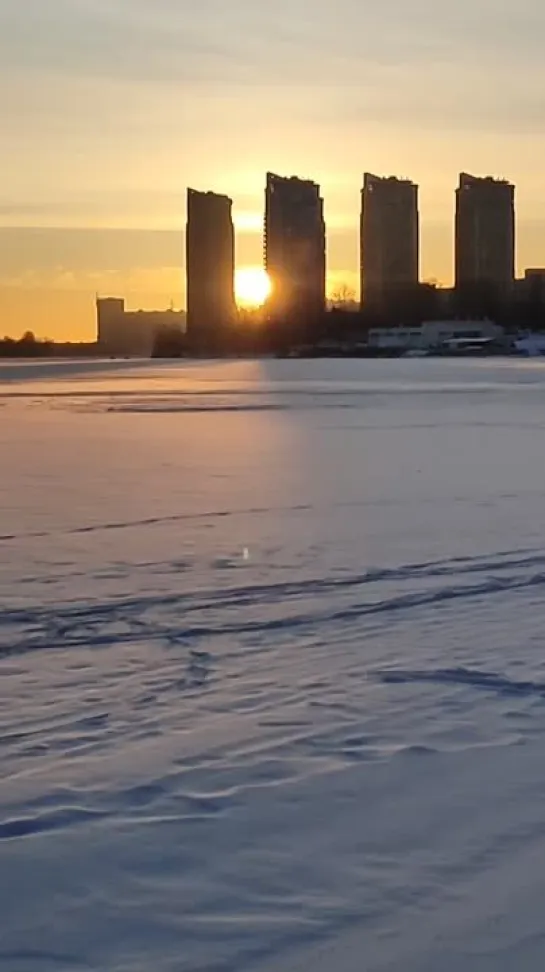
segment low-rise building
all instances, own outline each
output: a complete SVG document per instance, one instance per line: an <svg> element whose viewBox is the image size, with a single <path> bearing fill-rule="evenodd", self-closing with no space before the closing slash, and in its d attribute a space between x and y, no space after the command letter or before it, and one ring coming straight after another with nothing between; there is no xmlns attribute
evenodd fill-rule
<svg viewBox="0 0 545 972"><path fill-rule="evenodd" d="M158 334L164 331L185 331L185 316L183 312L171 310L161 311L126 311L124 299L118 298L103 298L97 300L97 344L104 354L116 356L151 356Z"/></svg>
<svg viewBox="0 0 545 972"><path fill-rule="evenodd" d="M519 301L530 302L545 306L545 268L530 268L525 270L524 277L516 280L515 285L515 295Z"/></svg>
<svg viewBox="0 0 545 972"><path fill-rule="evenodd" d="M448 346L449 342L459 339L472 340L497 340L503 336L503 328L490 320L446 320L425 322L420 325L385 328L374 328L369 331L368 341L369 347L384 350L389 350L402 352L412 350L420 350L425 351Z"/></svg>

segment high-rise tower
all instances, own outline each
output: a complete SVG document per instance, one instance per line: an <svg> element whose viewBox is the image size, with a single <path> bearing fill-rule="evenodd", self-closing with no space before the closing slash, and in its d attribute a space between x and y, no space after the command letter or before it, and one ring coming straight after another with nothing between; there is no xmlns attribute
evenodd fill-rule
<svg viewBox="0 0 545 972"><path fill-rule="evenodd" d="M455 241L455 283L458 291L479 288L487 288L500 296L508 292L513 285L515 273L515 189L511 183L490 177L480 178L462 172L456 194Z"/></svg>
<svg viewBox="0 0 545 972"><path fill-rule="evenodd" d="M232 201L228 197L210 192L199 192L188 188L187 197L186 257L187 293L187 332L190 343L195 347L212 350L221 345L223 331L232 323L235 313L234 282L235 258L234 231L232 216Z"/></svg>
<svg viewBox="0 0 545 972"><path fill-rule="evenodd" d="M326 275L326 239L323 202L318 184L294 177L285 178L268 172L266 184L265 206L264 247L265 266L270 279L272 288L268 306L269 316L272 321L293 329L293 333L309 334L325 309Z"/></svg>
<svg viewBox="0 0 545 972"><path fill-rule="evenodd" d="M383 308L389 299L412 288L416 289L419 281L419 228L418 187L410 181L391 177L384 178L365 172L362 193L360 232L360 276L362 304Z"/></svg>

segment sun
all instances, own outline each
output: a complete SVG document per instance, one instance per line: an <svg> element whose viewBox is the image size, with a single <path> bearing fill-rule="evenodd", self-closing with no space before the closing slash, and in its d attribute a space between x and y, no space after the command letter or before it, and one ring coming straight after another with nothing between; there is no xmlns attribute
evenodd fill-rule
<svg viewBox="0 0 545 972"><path fill-rule="evenodd" d="M266 301L271 291L271 286L269 278L265 270L258 266L246 266L236 270L235 279L235 290L236 302L240 307L251 308L256 308L262 306Z"/></svg>

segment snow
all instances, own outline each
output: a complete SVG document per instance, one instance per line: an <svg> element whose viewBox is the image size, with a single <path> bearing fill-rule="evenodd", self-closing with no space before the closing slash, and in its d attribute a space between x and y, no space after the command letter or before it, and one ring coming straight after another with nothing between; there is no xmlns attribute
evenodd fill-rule
<svg viewBox="0 0 545 972"><path fill-rule="evenodd" d="M0 667L2 702L0 713L0 969L9 972L281 972L476 972L542 969L545 959L545 661L543 646L545 571L545 364L537 360L253 361L235 363L47 362L0 365Z"/></svg>

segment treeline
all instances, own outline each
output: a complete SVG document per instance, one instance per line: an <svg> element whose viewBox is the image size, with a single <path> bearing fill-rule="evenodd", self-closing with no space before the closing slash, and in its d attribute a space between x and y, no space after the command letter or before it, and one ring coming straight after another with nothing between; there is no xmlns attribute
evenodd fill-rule
<svg viewBox="0 0 545 972"><path fill-rule="evenodd" d="M32 331L27 331L22 337L18 339L5 336L0 342L0 358L38 358L57 357L61 358L68 357L92 357L98 355L97 343L73 343L69 342L63 343L58 343L48 339L38 339Z"/></svg>
<svg viewBox="0 0 545 972"><path fill-rule="evenodd" d="M20 339L11 338L6 336L0 340L0 356L5 357L46 357L51 355L54 346L52 341L37 339L32 331L26 331Z"/></svg>

